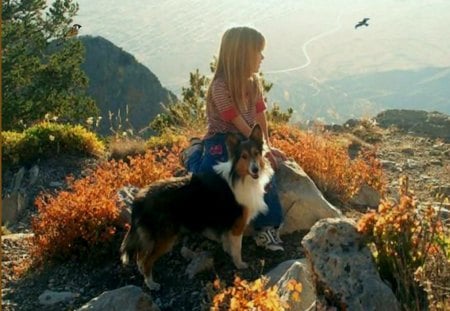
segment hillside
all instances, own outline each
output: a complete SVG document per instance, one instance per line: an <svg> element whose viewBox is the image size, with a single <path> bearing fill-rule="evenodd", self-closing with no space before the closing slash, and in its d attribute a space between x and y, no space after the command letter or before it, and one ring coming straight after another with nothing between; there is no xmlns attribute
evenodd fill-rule
<svg viewBox="0 0 450 311"><path fill-rule="evenodd" d="M75 310L86 302L107 290L111 290L126 285L133 284L146 290L136 266L122 267L118 256L114 256L98 265L74 261L61 262L40 271L35 271L19 279L13 271L19 261L30 256L26 247L30 240L30 216L36 212L34 207L30 207L16 225L8 227L13 234L2 238L3 259L2 266L3 310ZM383 165L391 195L395 195L399 176L404 175L410 177L412 189L422 204L428 202L434 204L434 195L439 187L447 192L450 182L448 171L450 163L449 150L450 145L439 138L433 138L411 132L409 128L403 131L388 126L380 131L381 136L377 146L377 153ZM160 292L152 294L156 303L164 310L201 310L201 301L206 299L205 284L214 278L214 272L203 272L190 281L183 272L188 264L187 260L181 256L181 242L171 253L163 257L157 264L158 277L165 286ZM256 247L249 236L244 239L244 256L249 259L252 267L239 273L243 278L254 279L284 261L305 256L299 243L306 232L297 232L283 237L286 251L280 254L267 252ZM62 186L67 175L72 174L78 177L85 176L98 164L91 160L74 158L59 158L41 161L39 165L42 172L41 179L35 188L40 191L44 189L51 191L55 191L55 184ZM227 256L223 256L222 250L219 245L199 238L185 241L190 248L210 251L214 255L216 272L229 283L236 271ZM39 295L47 291L76 293L74 297L65 302L44 305L39 302ZM362 207L336 205L349 217L357 218L366 210ZM115 243L115 249L119 247L121 235ZM3 179L11 180L12 171ZM335 133L344 136L348 133Z"/></svg>
<svg viewBox="0 0 450 311"><path fill-rule="evenodd" d="M161 103L166 103L176 98L174 94L162 86L158 78L146 67L137 61L134 56L126 52L109 41L101 37L83 36L79 38L86 48L85 61L82 67L89 79L88 93L96 102L101 112L102 120L99 125L99 134L111 134L111 126L109 112L113 113L113 129L117 129L119 122L117 118L120 110L121 124L128 129L131 125L134 130L139 130L147 126L154 116L162 111ZM129 125L126 121L127 106Z"/></svg>
<svg viewBox="0 0 450 311"><path fill-rule="evenodd" d="M282 107L293 107L296 112L294 117L304 121L320 118L327 123L335 123L340 124L350 118L358 118L371 116L388 109L423 109L429 111L435 111L450 114L450 90L448 86L450 82L450 68L427 67L419 70L396 70L355 75L328 80L292 78L290 84L281 90L277 79L273 79L269 74L267 79L275 84L268 98L279 102Z"/></svg>

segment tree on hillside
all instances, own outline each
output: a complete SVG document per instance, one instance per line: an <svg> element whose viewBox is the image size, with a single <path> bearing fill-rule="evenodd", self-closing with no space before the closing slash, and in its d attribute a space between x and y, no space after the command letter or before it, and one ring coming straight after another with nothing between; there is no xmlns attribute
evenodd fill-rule
<svg viewBox="0 0 450 311"><path fill-rule="evenodd" d="M78 122L92 116L96 116L97 109L94 101L85 94L88 83L87 78L80 66L84 59L84 48L81 42L74 37L67 36L72 25L73 19L78 10L78 5L70 0L54 0L49 8L46 4L46 0L9 0L3 1L2 8L2 123L3 129L23 129L23 124L28 125L44 118L46 114L57 116L73 122Z"/></svg>
<svg viewBox="0 0 450 311"><path fill-rule="evenodd" d="M196 71L190 74L190 87L182 87L182 99L168 104L169 105L164 106L165 112L157 115L150 123L150 128L159 133L170 131L182 130L186 128L194 128L201 131L201 130L206 128L206 94L210 79L200 73L197 68Z"/></svg>

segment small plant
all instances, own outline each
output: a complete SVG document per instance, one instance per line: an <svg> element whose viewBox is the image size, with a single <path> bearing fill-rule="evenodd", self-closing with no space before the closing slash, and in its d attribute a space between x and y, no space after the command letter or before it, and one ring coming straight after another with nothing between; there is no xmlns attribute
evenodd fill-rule
<svg viewBox="0 0 450 311"><path fill-rule="evenodd" d="M190 73L190 87L186 88L182 87L182 100L171 103L163 107L165 111L164 113L158 114L150 124L150 128L160 134L167 132L182 133L187 129L195 129L202 132L206 132L206 93L210 81L205 75L201 75L198 69L194 73Z"/></svg>
<svg viewBox="0 0 450 311"><path fill-rule="evenodd" d="M123 137L125 138L113 138L111 142L108 144L109 150L109 158L117 161L121 160L125 162L129 161L128 157L133 157L137 155L141 155L145 154L146 150L146 144L144 140L137 138Z"/></svg>
<svg viewBox="0 0 450 311"><path fill-rule="evenodd" d="M280 106L276 103L274 103L271 109L268 110L267 114L267 118L270 123L288 123L290 120L294 111L292 108L288 108L286 112L282 111Z"/></svg>
<svg viewBox="0 0 450 311"><path fill-rule="evenodd" d="M363 118L352 128L351 129L352 134L353 134L358 137L364 141L368 143L377 143L381 141L383 136L381 129L377 126L375 121L367 118Z"/></svg>
<svg viewBox="0 0 450 311"><path fill-rule="evenodd" d="M78 125L60 124L46 121L32 126L26 129L23 133L9 132L2 132L2 156L3 164L10 165L27 163L60 154L85 155L100 157L104 154L104 145L95 134Z"/></svg>
<svg viewBox="0 0 450 311"><path fill-rule="evenodd" d="M275 311L281 311L289 309L289 300L299 301L302 288L301 284L293 279L288 282L287 289L291 294L288 300L283 300L279 295L277 284L267 289L268 277L262 277L252 282L249 282L236 276L232 287L227 287L217 278L212 285L213 291L213 295L210 310L214 311L229 310L233 311L248 310Z"/></svg>
<svg viewBox="0 0 450 311"><path fill-rule="evenodd" d="M421 310L427 306L425 291L427 287L422 287L418 280L422 280L423 285L427 279L434 279L438 284L429 285L428 291L432 291L432 286L436 285L436 289L443 289L448 286L441 282L450 279L449 274L449 256L448 231L438 214L430 205L423 213L418 209L417 202L412 194L408 189L408 180L405 176L400 181L399 202L391 202L385 199L381 203L377 211L368 212L358 221L358 231L367 235L369 241L373 243L375 258L381 277L390 282L398 299L406 310ZM433 265L437 265L441 273L440 278L432 278L431 274L425 275L432 270ZM450 294L447 288L447 293L433 296L441 303L450 298ZM429 301L430 305L437 305Z"/></svg>

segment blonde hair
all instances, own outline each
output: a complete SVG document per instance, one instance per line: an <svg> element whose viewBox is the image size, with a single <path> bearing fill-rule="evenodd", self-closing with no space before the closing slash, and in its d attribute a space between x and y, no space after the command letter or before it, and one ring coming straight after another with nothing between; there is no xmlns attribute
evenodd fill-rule
<svg viewBox="0 0 450 311"><path fill-rule="evenodd" d="M240 110L248 108L247 103L254 103L262 92L262 87L257 75L253 71L256 60L257 54L261 52L265 45L265 39L262 34L253 28L245 27L236 27L227 30L222 37L220 49L215 72L211 85L217 77L222 77L225 81L229 89L233 101ZM210 100L212 87L210 85L207 96Z"/></svg>

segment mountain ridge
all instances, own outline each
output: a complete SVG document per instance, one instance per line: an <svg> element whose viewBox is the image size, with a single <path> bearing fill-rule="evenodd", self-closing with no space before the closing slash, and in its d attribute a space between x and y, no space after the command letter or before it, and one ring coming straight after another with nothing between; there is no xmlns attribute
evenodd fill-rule
<svg viewBox="0 0 450 311"><path fill-rule="evenodd" d="M384 110L395 109L438 111L443 113L450 114L450 72L450 67L427 67L416 70L395 70L347 76L340 79L325 80L321 81L317 79L312 80L301 79L293 80L288 88L291 91L280 89L275 80L272 93L267 97L280 103L281 108L293 107L296 112L294 119L306 120L321 119L327 123L342 123L351 118L372 117ZM279 100L287 97L287 100Z"/></svg>
<svg viewBox="0 0 450 311"><path fill-rule="evenodd" d="M105 38L98 36L79 36L86 50L85 59L82 67L89 79L89 87L87 92L97 103L102 119L97 130L101 134L111 134L111 131L117 131L131 128L138 131L148 126L149 122L159 113L163 111L162 105L176 99L175 95L169 90L163 87L158 78L149 68L138 62L134 56L115 45Z"/></svg>

